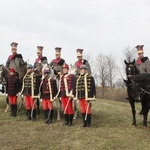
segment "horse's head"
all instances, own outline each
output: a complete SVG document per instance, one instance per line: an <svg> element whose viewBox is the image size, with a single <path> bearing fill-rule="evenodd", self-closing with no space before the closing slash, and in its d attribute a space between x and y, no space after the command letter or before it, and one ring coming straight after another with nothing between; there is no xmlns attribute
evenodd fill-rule
<svg viewBox="0 0 150 150"><path fill-rule="evenodd" d="M44 71L45 69L49 69L50 73L50 77L54 78L53 77L55 76L54 71L50 65L48 64L43 64L42 67L42 77L44 75Z"/></svg>
<svg viewBox="0 0 150 150"><path fill-rule="evenodd" d="M4 66L2 63L0 66L0 83L1 85L4 81L5 80L6 82L6 78L7 79L9 74L9 70L5 67Z"/></svg>
<svg viewBox="0 0 150 150"><path fill-rule="evenodd" d="M69 74L73 74L76 75L77 71L77 67L74 65L70 64L69 73Z"/></svg>
<svg viewBox="0 0 150 150"><path fill-rule="evenodd" d="M139 74L139 72L135 64L135 60L134 58L133 62L127 62L125 59L124 62L126 66L126 76L129 77L134 75Z"/></svg>

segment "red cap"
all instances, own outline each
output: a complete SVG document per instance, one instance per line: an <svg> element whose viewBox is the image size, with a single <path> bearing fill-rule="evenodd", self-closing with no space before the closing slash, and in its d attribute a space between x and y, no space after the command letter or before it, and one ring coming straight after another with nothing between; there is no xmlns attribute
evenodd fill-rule
<svg viewBox="0 0 150 150"><path fill-rule="evenodd" d="M13 68L11 68L10 71L11 72L15 73L15 69Z"/></svg>
<svg viewBox="0 0 150 150"><path fill-rule="evenodd" d="M84 49L79 49L75 50L77 51L77 56L82 56L83 50Z"/></svg>
<svg viewBox="0 0 150 150"><path fill-rule="evenodd" d="M66 64L63 64L62 68L66 68L69 69L69 65L65 63Z"/></svg>

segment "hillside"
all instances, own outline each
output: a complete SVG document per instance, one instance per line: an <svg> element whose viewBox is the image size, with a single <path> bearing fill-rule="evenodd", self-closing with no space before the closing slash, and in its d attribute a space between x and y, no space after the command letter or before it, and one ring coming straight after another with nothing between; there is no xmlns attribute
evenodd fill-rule
<svg viewBox="0 0 150 150"><path fill-rule="evenodd" d="M68 127L62 126L63 122L63 118L60 122L54 119L53 124L47 125L43 123L43 116L42 111L40 116L38 116L36 122L29 121L25 121L26 118L24 108L20 108L17 117L15 118L9 116L9 113L4 113L5 102L2 96L0 98L0 144L1 150L25 150L29 149L43 150L47 149L50 150L81 150L85 149L92 150L107 150L111 149L120 150L137 150L141 149L144 150L148 150L150 145L150 123L148 120L148 128L142 127L142 116L137 115L137 127L131 125L132 121L131 109L129 103L118 102L114 101L104 100L98 100L93 103L93 107L92 124L90 128L84 128L80 127L81 123L81 114L79 113L78 119L74 121L74 125L72 127ZM140 104L136 104L137 112L141 111L140 110ZM150 117L147 119L150 120Z"/></svg>

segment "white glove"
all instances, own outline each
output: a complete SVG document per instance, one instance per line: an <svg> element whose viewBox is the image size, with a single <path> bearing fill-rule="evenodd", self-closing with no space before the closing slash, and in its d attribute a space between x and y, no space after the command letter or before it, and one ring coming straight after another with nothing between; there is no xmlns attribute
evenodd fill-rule
<svg viewBox="0 0 150 150"><path fill-rule="evenodd" d="M42 102L42 99L40 99L40 102Z"/></svg>

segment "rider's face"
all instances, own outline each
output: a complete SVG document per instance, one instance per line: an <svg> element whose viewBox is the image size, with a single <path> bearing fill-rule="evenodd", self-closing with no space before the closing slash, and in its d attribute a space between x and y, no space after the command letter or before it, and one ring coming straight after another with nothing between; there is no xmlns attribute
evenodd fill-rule
<svg viewBox="0 0 150 150"><path fill-rule="evenodd" d="M64 74L68 73L68 69L66 68L64 68L62 69L63 73Z"/></svg>
<svg viewBox="0 0 150 150"><path fill-rule="evenodd" d="M82 56L77 56L78 61L79 60L82 60Z"/></svg>
<svg viewBox="0 0 150 150"><path fill-rule="evenodd" d="M16 54L17 53L17 49L12 49L11 52L12 50L12 54Z"/></svg>
<svg viewBox="0 0 150 150"><path fill-rule="evenodd" d="M38 49L37 54L38 57L42 56L42 51L39 51Z"/></svg>
<svg viewBox="0 0 150 150"><path fill-rule="evenodd" d="M56 54L56 58L60 58L61 55L60 54Z"/></svg>
<svg viewBox="0 0 150 150"><path fill-rule="evenodd" d="M142 53L138 53L138 57L141 58L145 57L144 56L144 54Z"/></svg>

